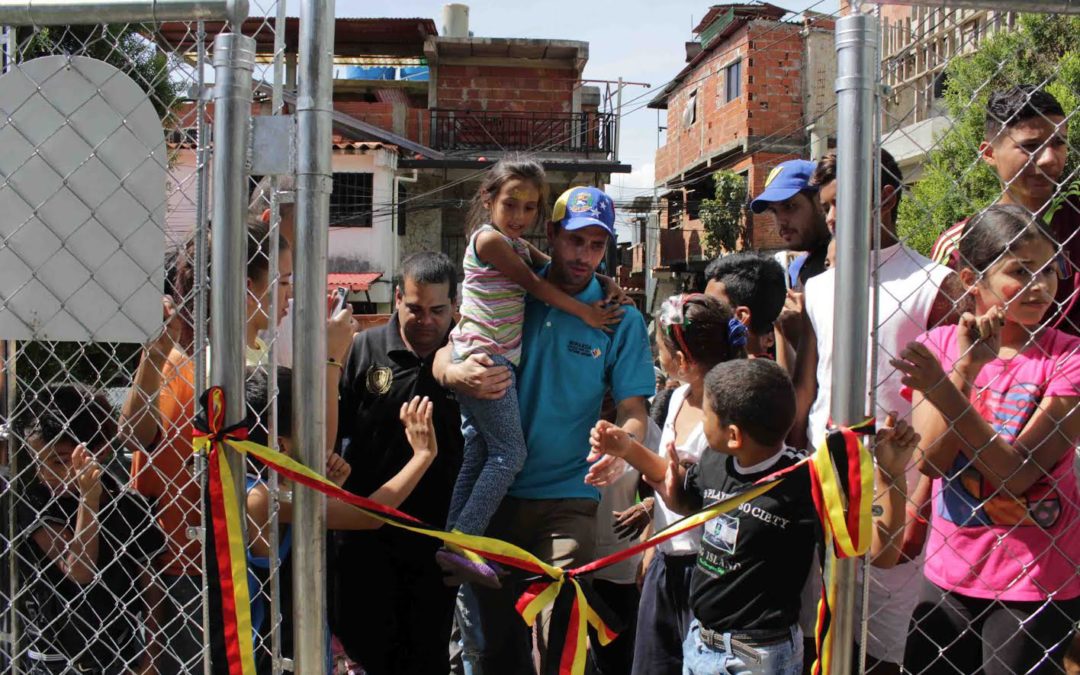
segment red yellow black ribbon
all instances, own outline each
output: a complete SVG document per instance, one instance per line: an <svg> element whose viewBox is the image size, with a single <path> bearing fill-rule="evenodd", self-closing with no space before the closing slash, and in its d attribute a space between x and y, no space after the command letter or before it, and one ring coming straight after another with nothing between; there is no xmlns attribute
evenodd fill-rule
<svg viewBox="0 0 1080 675"><path fill-rule="evenodd" d="M774 488L793 471L809 469L814 498L823 526L828 554L842 556L863 555L870 543L870 506L873 497L872 460L855 433L865 432L865 423L854 428L830 431L826 442L809 459L768 477L738 495L710 505L686 517L643 542L583 566L567 570L546 563L524 549L496 539L447 531L424 523L399 511L344 490L314 471L278 451L246 440L246 427L223 428L224 394L217 386L202 396L206 419L194 439L194 452L208 452L210 460L210 489L216 566L221 570L221 599L229 675L253 674L252 637L242 526L223 446L253 457L290 480L356 507L370 517L385 524L429 536L479 554L485 558L543 578L530 585L516 603L517 610L530 627L545 608L553 607L551 643L558 657L549 659L549 672L564 675L584 675L586 663L588 627L594 628L602 645L608 643L618 635L603 616L603 604L590 598L592 588L579 582L578 577L626 559L734 509ZM819 609L817 673L831 652L829 612L834 594L827 589Z"/></svg>
<svg viewBox="0 0 1080 675"><path fill-rule="evenodd" d="M216 387L207 391L201 399L204 414L195 421L194 446L196 452L208 451L208 482L207 495L209 518L207 524L207 580L210 587L210 609L213 616L211 642L211 662L215 673L226 672L230 675L256 675L245 547L244 524L241 519L242 512L233 488L233 475L222 446L233 439L246 439L247 427L241 424L230 428L225 427L225 400L223 391Z"/></svg>

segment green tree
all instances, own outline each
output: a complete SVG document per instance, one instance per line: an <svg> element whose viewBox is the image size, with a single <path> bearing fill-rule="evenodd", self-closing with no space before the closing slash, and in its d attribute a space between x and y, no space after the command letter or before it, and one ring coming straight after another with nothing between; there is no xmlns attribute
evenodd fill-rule
<svg viewBox="0 0 1080 675"><path fill-rule="evenodd" d="M732 171L719 171L713 175L715 188L713 199L702 200L699 215L704 231L703 249L707 257L715 257L724 252L736 251L746 232L746 222L745 209L747 198L747 189L745 177Z"/></svg>
<svg viewBox="0 0 1080 675"><path fill-rule="evenodd" d="M177 103L184 84L171 77L171 58L146 36L151 34L150 28L135 24L39 27L32 29L20 29L18 35L19 41L18 60L23 61L46 55L65 54L84 56L107 62L133 79L148 95L160 117L165 120Z"/></svg>
<svg viewBox="0 0 1080 675"><path fill-rule="evenodd" d="M1080 16L1021 14L1015 31L999 33L982 42L978 50L969 55L953 59L945 69L944 104L954 124L929 154L921 178L907 197L901 201L898 216L898 232L908 245L925 254L929 252L940 232L997 200L1002 188L995 174L978 156L978 147L984 137L986 105L991 92L1021 83L1046 83L1046 90L1058 99L1067 113L1080 107ZM1068 136L1070 148L1080 149L1080 125L1073 119ZM1075 153L1071 153L1067 176L1076 163Z"/></svg>

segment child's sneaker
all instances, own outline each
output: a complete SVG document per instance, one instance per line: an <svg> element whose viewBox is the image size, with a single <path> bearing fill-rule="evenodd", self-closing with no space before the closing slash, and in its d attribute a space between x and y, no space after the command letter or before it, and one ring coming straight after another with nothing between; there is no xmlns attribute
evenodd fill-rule
<svg viewBox="0 0 1080 675"><path fill-rule="evenodd" d="M438 550L435 555L438 565L449 574L444 580L447 585L452 586L464 583L474 583L488 588L497 589L502 588L500 577L506 572L493 562L475 561L464 555L444 547Z"/></svg>

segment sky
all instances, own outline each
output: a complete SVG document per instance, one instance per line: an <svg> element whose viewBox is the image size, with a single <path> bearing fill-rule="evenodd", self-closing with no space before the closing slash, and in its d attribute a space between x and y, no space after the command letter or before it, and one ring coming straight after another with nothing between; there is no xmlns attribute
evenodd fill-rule
<svg viewBox="0 0 1080 675"><path fill-rule="evenodd" d="M589 59L584 72L585 78L650 83L651 89L635 86L625 87L623 92L624 114L621 131L620 160L633 166L632 174L613 174L608 190L617 201L628 200L639 195L652 195L655 153L657 146L657 111L643 106L664 84L676 75L685 64L685 42L692 39L691 29L699 22L712 3L689 0L634 0L587 2L576 0L549 0L520 4L503 0L475 0L464 3L470 6L470 29L477 37L511 37L577 40L589 42ZM415 17L432 18L441 32L443 2L430 0L337 0L336 13L338 17ZM773 0L773 4L795 12L811 9L818 12L835 13L839 0ZM664 122L666 112L660 111Z"/></svg>

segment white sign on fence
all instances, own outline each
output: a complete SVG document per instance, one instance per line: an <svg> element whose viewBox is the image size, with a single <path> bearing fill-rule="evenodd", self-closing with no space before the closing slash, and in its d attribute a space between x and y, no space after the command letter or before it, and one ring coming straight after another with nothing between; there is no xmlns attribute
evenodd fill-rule
<svg viewBox="0 0 1080 675"><path fill-rule="evenodd" d="M0 77L0 235L0 339L82 341L143 342L160 329L168 157L161 120L143 90L134 81L108 63L85 57L48 56L21 63Z"/></svg>

